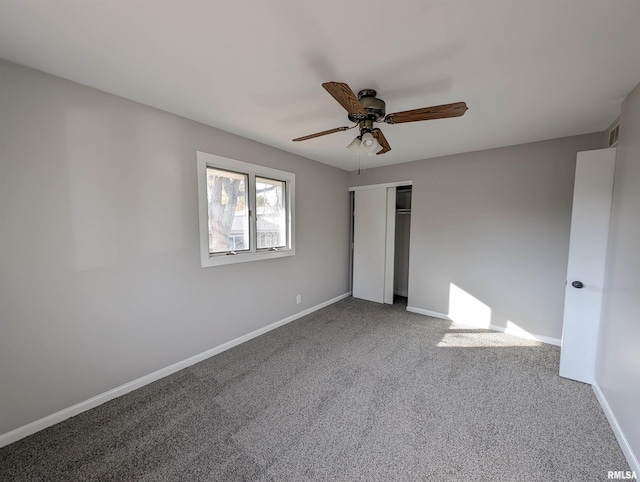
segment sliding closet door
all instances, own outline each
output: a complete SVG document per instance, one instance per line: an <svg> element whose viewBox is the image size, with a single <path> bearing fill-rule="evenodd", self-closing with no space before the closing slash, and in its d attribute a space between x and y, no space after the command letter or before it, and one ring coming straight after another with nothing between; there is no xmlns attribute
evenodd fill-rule
<svg viewBox="0 0 640 482"><path fill-rule="evenodd" d="M387 192L386 188L355 190L354 223L353 278L353 288L352 293L353 297L383 303L384 301L386 246Z"/></svg>

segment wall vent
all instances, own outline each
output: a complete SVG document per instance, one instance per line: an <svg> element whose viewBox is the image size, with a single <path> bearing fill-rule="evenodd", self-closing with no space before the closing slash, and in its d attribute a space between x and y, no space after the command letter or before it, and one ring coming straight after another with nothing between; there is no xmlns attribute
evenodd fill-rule
<svg viewBox="0 0 640 482"><path fill-rule="evenodd" d="M620 127L619 121L612 126L612 127L609 132L608 139L608 147L612 147L616 146L618 142L619 130L619 125Z"/></svg>

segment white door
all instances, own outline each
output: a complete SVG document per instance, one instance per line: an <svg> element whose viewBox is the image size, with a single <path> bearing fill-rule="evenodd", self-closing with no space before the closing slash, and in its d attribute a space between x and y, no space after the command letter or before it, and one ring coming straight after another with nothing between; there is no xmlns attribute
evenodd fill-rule
<svg viewBox="0 0 640 482"><path fill-rule="evenodd" d="M393 218L395 223L395 188L385 188L356 189L354 199L354 221L353 284L352 293L353 297L381 303L393 303L393 266L394 238L388 236L388 209L390 194L388 190L393 192ZM389 272L387 252L391 249L391 271ZM388 277L390 273L390 284Z"/></svg>
<svg viewBox="0 0 640 482"><path fill-rule="evenodd" d="M574 190L566 289L559 375L586 383L594 383L595 361L600 321L612 195L615 160L615 149L603 149L578 153Z"/></svg>

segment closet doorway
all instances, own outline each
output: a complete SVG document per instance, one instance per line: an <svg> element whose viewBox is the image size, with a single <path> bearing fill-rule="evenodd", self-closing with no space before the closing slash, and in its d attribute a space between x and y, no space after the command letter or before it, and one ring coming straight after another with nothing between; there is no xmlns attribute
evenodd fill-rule
<svg viewBox="0 0 640 482"><path fill-rule="evenodd" d="M401 186L396 189L395 249L394 264L394 299L398 297L408 298L409 268L410 235L411 221L411 212L412 186Z"/></svg>
<svg viewBox="0 0 640 482"><path fill-rule="evenodd" d="M351 188L352 226L351 276L353 297L392 305L396 296L407 297L408 291L409 250L411 208L411 181Z"/></svg>

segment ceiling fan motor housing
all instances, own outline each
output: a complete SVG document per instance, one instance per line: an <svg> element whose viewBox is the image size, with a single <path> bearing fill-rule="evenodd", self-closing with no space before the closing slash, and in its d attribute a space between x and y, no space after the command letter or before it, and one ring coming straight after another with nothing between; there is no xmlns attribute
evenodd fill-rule
<svg viewBox="0 0 640 482"><path fill-rule="evenodd" d="M371 89L363 89L358 94L358 98L360 103L367 113L366 117L364 117L360 114L349 114L349 119L353 122L360 122L366 119L377 122L382 122L385 116L386 105L384 101L376 97L377 94L375 90Z"/></svg>

